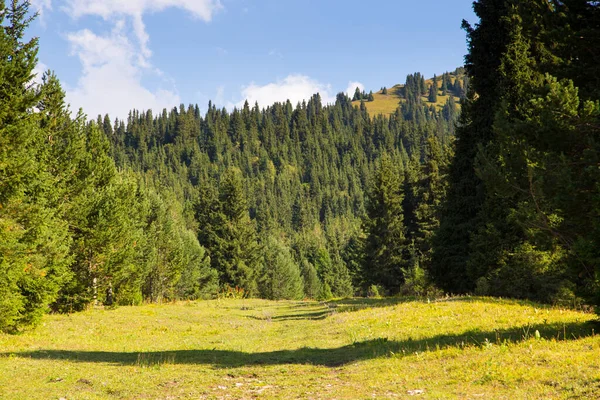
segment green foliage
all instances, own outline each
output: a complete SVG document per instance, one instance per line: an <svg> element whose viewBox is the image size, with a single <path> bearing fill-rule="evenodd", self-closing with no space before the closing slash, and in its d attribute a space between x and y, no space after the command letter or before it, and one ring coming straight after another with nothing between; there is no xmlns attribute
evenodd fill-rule
<svg viewBox="0 0 600 400"><path fill-rule="evenodd" d="M251 296L257 294L257 275L261 261L261 252L259 248L253 223L249 218L246 200L239 171L230 168L223 176L219 185L219 194L212 193L209 188L198 203L196 210L196 216L200 224L199 241L208 249L212 267L219 273L220 283L243 288Z"/></svg>
<svg viewBox="0 0 600 400"><path fill-rule="evenodd" d="M30 82L37 61L38 41L34 39L24 42L25 31L32 20L28 16L29 2L12 1L7 7L4 2L0 3L0 197L0 331L16 331L24 327L35 325L53 300L68 275L67 266L69 262L67 227L55 207L55 185L58 181L46 164L49 139L39 124L44 117L43 110L38 114L31 112L42 96Z"/></svg>
<svg viewBox="0 0 600 400"><path fill-rule="evenodd" d="M465 293L475 289L475 281L466 274L471 254L471 237L474 232L485 228L485 214L482 210L486 193L484 184L475 171L475 158L481 146L486 146L493 137L492 128L502 90L497 78L502 56L506 49L509 40L504 18L508 15L509 1L501 0L481 0L474 3L474 9L480 21L475 30L465 21L462 26L467 32L469 48L469 53L466 57L466 70L471 80L470 89L464 102L456 133L455 155L449 168L448 175L449 185L447 197L443 203L439 230L435 236L430 273L436 284L446 291L454 293Z"/></svg>
<svg viewBox="0 0 600 400"><path fill-rule="evenodd" d="M195 300L202 299L210 299L215 297L219 289L218 275L217 271L211 268L209 259L206 250L199 244L196 234L190 230L180 232L184 253L184 261L180 279L176 287L176 298L181 299Z"/></svg>
<svg viewBox="0 0 600 400"><path fill-rule="evenodd" d="M437 103L438 99L438 95L437 84L435 78L434 79L434 83L429 87L428 100L429 102L433 103Z"/></svg>
<svg viewBox="0 0 600 400"><path fill-rule="evenodd" d="M371 189L368 196L367 209L367 217L364 223L367 234L365 249L365 259L363 270L368 283L381 285L391 292L397 292L404 280L402 269L405 264L403 254L405 247L405 228L403 222L403 210L402 203L404 196L402 192L402 186L403 176L397 169L389 156L384 154L375 173Z"/></svg>
<svg viewBox="0 0 600 400"><path fill-rule="evenodd" d="M370 298L381 298L381 294L379 294L383 291L379 288L381 287L373 284L368 287L366 295Z"/></svg>
<svg viewBox="0 0 600 400"><path fill-rule="evenodd" d="M399 292L402 296L411 296L422 297L426 296L434 298L439 296L443 293L437 289L431 282L426 270L421 265L422 255L418 254L418 250L414 242L408 246L408 266L402 269L404 278L404 282Z"/></svg>
<svg viewBox="0 0 600 400"><path fill-rule="evenodd" d="M319 300L324 301L332 299L334 296L330 287L328 283L326 282L322 284L321 289L317 298Z"/></svg>
<svg viewBox="0 0 600 400"><path fill-rule="evenodd" d="M262 298L274 300L280 300L284 299L293 300L298 300L304 298L304 285L300 269L293 259L288 248L277 239L270 237L265 247L264 270L261 275L261 280L259 283L259 291ZM310 270L307 272L309 283L314 286L314 282L310 282ZM310 291L314 290L313 286Z"/></svg>
<svg viewBox="0 0 600 400"><path fill-rule="evenodd" d="M447 193L447 173L451 150L447 147L441 147L436 136L430 136L425 145L425 161L421 166L412 189L414 200L414 226L411 235L415 243L415 251L418 256L419 265L426 270L430 270L432 261L432 248L435 235L438 231L442 214L442 205Z"/></svg>
<svg viewBox="0 0 600 400"><path fill-rule="evenodd" d="M458 179L458 169L451 175L449 196L435 254L439 256L433 269L440 284L452 274L465 283L455 280L448 286L460 291L468 288L487 294L536 299L563 304L579 303L578 295L594 301L600 291L598 278L593 271L598 264L597 252L588 245L597 240L597 167L598 141L598 94L584 78L597 69L598 64L583 56L574 69L569 61L580 49L570 40L574 36L595 36L599 28L589 25L589 19L598 15L598 4L567 2L544 8L541 3L478 1L475 8L482 21L475 29L468 28L471 45L467 68L478 97L470 96L463 108L462 126L459 133L455 164L463 169L472 164L478 179ZM461 236L461 247L465 255L460 260L466 269L451 260L454 271L444 270L441 263L446 263L454 251L447 242L451 237L460 237L450 225L473 232L470 237ZM456 193L464 193L468 187L477 189L481 195L472 201L467 215L456 208L459 203ZM501 50L493 53L483 52L484 48Z"/></svg>
<svg viewBox="0 0 600 400"><path fill-rule="evenodd" d="M321 291L322 286L315 268L307 259L303 259L301 265L301 270L303 281L304 293L307 298L312 299L317 299Z"/></svg>

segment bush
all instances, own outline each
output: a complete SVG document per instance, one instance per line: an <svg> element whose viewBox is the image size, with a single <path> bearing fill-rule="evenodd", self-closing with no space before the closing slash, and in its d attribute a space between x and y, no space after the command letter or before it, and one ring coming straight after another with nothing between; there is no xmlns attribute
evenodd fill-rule
<svg viewBox="0 0 600 400"><path fill-rule="evenodd" d="M366 294L368 298L381 298L381 294L380 294L383 289L380 286L372 284L369 287Z"/></svg>

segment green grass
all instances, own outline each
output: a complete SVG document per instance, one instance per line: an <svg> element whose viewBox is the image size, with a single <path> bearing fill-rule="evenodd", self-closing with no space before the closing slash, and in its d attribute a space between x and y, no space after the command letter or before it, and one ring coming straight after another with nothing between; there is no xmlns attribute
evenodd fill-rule
<svg viewBox="0 0 600 400"><path fill-rule="evenodd" d="M600 398L600 342L594 314L549 308L530 303L482 298L459 298L433 302L390 299L351 299L326 303L308 302L271 302L259 300L221 300L135 307L123 307L113 310L98 309L68 316L54 315L46 317L39 329L16 336L0 335L0 399L61 399L312 398L407 398L412 394L422 398Z"/></svg>

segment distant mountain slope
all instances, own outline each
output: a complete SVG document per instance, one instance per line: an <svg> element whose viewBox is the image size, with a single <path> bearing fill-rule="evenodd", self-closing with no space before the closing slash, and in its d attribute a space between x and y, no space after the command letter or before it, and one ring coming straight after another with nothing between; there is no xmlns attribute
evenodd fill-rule
<svg viewBox="0 0 600 400"><path fill-rule="evenodd" d="M397 84L387 89L388 94L383 94L381 90L373 93L374 101L367 101L365 98L365 104L368 111L371 115L389 115L393 114L401 103L405 101L403 92L404 84ZM434 104L439 109L443 108L450 96L454 95L458 108L460 108L459 100L463 95L452 88L449 89L447 95L442 95L442 76L445 74L440 74L437 77L438 94L436 103L429 102L427 95L420 97L424 104L430 105ZM448 74L453 87L457 78L463 83L465 78L464 68L458 68L454 71ZM425 81L427 88L433 83L433 77ZM351 102L354 106L360 106L360 100Z"/></svg>

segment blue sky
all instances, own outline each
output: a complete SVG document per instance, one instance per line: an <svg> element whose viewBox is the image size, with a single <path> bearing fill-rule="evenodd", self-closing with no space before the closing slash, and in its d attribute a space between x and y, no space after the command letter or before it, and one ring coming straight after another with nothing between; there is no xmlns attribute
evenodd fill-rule
<svg viewBox="0 0 600 400"><path fill-rule="evenodd" d="M53 69L64 84L72 110L81 107L90 116L107 113L114 117L125 117L131 108L160 110L182 104L197 103L204 111L209 100L230 109L248 99L263 106L290 98L294 103L318 91L326 101L334 98L336 93L358 86L373 90L403 82L407 74L418 71L429 77L462 65L466 49L465 34L460 28L462 18L476 22L471 6L472 0L362 0L32 0L33 7L42 13L32 28L32 34L40 37L39 69Z"/></svg>

